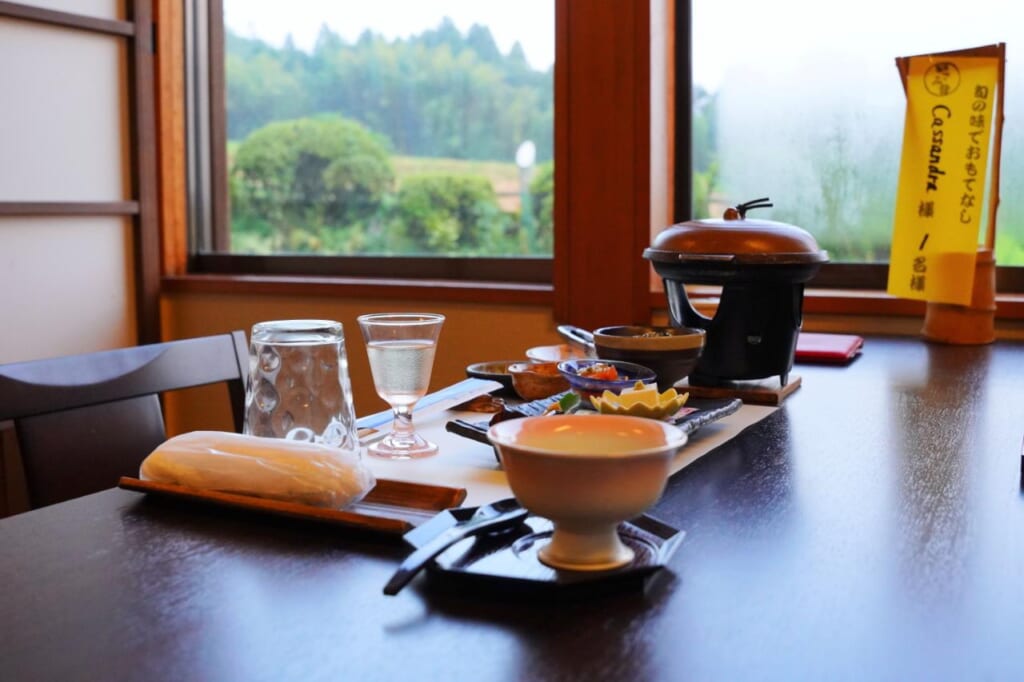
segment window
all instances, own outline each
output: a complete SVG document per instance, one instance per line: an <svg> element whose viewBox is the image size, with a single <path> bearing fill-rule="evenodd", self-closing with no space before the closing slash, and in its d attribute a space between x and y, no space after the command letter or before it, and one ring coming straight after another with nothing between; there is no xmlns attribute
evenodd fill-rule
<svg viewBox="0 0 1024 682"><path fill-rule="evenodd" d="M692 13L692 209L694 217L720 216L724 207L758 197L771 196L775 208L757 212L759 217L787 222L811 231L834 263L824 269L816 284L858 285L884 289L902 142L905 101L894 58L1007 42L1008 62L996 260L1002 266L1024 266L1024 197L1008 191L1024 178L1024 156L1016 152L1024 143L1024 130L1014 122L1024 91L1024 73L1012 67L1015 47L1024 44L1024 26L1015 5L997 0L980 0L969 7L947 2L866 0L837 14L835 6L810 0L787 0L781 3L756 3L743 0L694 0L681 4ZM1001 268L998 291L1024 291L1020 267Z"/></svg>
<svg viewBox="0 0 1024 682"><path fill-rule="evenodd" d="M811 285L884 290L886 277L885 248L858 247L862 260L850 261L825 233L823 205L806 181L783 185L787 171L804 163L799 177L807 178L810 133L822 127L812 122L802 128L778 118L795 107L773 103L761 128L792 142L788 164L761 152L748 159L734 152L743 146L731 141L749 121L719 112L751 114L766 103L763 96L730 87L746 60L746 70L774 64L767 91L783 93L796 103L807 99L809 113L828 111L819 97L806 97L818 84L802 81L818 61L792 56L777 43L800 43L808 29L793 17L811 17L814 26L831 25L814 12L802 14L791 7L764 18L747 5L731 0L730 22L708 14L709 3L686 0L655 0L649 5L628 0L553 0L556 17L556 69L555 156L561 158L558 183L567 198L556 203L554 258L439 258L419 256L358 256L232 255L223 244L193 256L189 270L231 277L232 273L317 275L402 276L511 282L507 291L527 291L516 283L533 283L529 300L542 303L545 284L554 292L556 318L584 326L643 319L665 305L657 293L647 293L650 271L640 254L653 233L671 221L659 219L652 195L661 189L656 178L646 187L658 148L670 149L672 135L657 140L650 128L658 106L644 89L658 64L640 59L653 46L649 39L674 22L677 26L675 73L675 110L679 115L674 168L676 219L706 215L713 209L708 196L729 203L767 194L776 202L775 212L760 215L793 223L814 231L833 257ZM931 45L929 40L885 49L882 55L855 55L837 38L852 63L867 59L881 75L863 86L873 96L852 99L849 120L862 122L856 108L884 89L897 111L887 133L858 124L869 140L901 134L903 102L893 58L902 55L988 43L1005 37L1006 20L975 25L999 25L1003 35ZM1014 182L1009 160L1016 145L1012 131L1014 70L1008 67L1009 97L1003 148L1002 204L999 212L998 292L1024 291L1024 268L1004 266L1016 258L1006 249L1019 225L1008 190ZM887 235L891 230L891 208L865 188L862 175L854 175L854 201L843 205L842 219L867 213L874 216L869 233ZM854 304L812 306L812 311L913 314L914 306L890 305L883 297L871 296ZM877 36L902 35L910 30L902 12L898 23L876 25L860 43L875 45ZM592 253L597 243L616 252L627 266L609 270ZM894 193L896 150L889 162L877 162L878 178L888 172L887 193ZM702 95L691 100L690 68ZM734 16L759 29L753 33L735 26ZM849 138L834 137L832 145L853 145ZM744 177L746 160L759 172ZM865 154L861 147L853 147L851 159ZM717 167L718 175L709 183L708 170ZM694 162L692 183L689 175L691 150ZM1011 309L1000 303L1000 316ZM650 37L643 30L653 20ZM201 52L195 44L186 53Z"/></svg>
<svg viewBox="0 0 1024 682"><path fill-rule="evenodd" d="M657 181L651 182L654 154L668 158L670 133L662 124L653 144L650 94L652 90L651 24L656 19L659 34L669 35L672 23L661 19L673 0L553 0L555 27L555 167L554 252L551 258L482 258L270 256L234 256L212 238L207 250L189 251L198 241L184 237L210 215L213 224L226 224L227 194L226 160L211 153L227 147L204 139L204 131L225 130L224 122L215 120L223 108L224 86L212 65L224 63L217 44L206 41L207 23L222 25L221 2L166 0L159 5L159 137L161 148L162 291L170 293L284 294L458 301L552 307L556 321L592 328L608 322L648 321L658 301L649 294L650 266L641 256L650 239L653 183L664 197L670 188L660 161ZM656 92L671 92L663 83L671 71L663 54ZM666 225L668 211L658 208L657 225ZM190 183L183 193L178 185L187 174ZM614 268L603 254L614 254ZM184 99L188 105L183 112L177 104Z"/></svg>
<svg viewBox="0 0 1024 682"><path fill-rule="evenodd" d="M384 1L366 4L342 4L309 0L287 3L226 0L207 15L190 5L188 35L193 39L191 140L192 270L369 276L436 277L550 282L553 245L553 159L554 1L546 0L511 3Z"/></svg>

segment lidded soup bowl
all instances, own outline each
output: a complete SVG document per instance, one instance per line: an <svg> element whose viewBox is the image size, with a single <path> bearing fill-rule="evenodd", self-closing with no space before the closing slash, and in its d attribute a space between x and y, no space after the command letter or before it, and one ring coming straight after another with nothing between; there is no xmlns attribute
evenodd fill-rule
<svg viewBox="0 0 1024 682"><path fill-rule="evenodd" d="M507 420L491 426L487 434L497 450L513 494L526 509L553 522L554 530L550 542L539 551L540 560L554 568L578 570L607 570L628 564L633 560L634 552L621 541L617 531L620 523L643 513L661 497L676 453L686 444L687 436L681 429L665 422L639 417L598 414L568 414Z"/></svg>

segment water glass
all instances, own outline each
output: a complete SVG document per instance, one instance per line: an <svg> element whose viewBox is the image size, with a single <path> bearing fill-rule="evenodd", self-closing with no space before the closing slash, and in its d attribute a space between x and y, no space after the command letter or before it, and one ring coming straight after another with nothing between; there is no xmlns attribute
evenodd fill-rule
<svg viewBox="0 0 1024 682"><path fill-rule="evenodd" d="M404 459L424 457L436 454L438 447L415 432L412 420L412 411L416 402L425 395L428 389L437 342L444 319L444 315L429 313L379 313L360 316L358 320L366 345L372 374L377 394L391 406L394 416L391 432L368 448L369 454L392 459Z"/></svg>
<svg viewBox="0 0 1024 682"><path fill-rule="evenodd" d="M342 323L336 321L303 319L260 322L253 326L250 343L250 367L247 381L244 434L322 443L358 453L359 447Z"/></svg>

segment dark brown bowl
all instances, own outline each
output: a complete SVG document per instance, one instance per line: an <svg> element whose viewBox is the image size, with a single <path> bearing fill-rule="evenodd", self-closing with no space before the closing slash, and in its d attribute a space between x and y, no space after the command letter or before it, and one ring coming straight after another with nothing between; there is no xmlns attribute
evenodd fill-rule
<svg viewBox="0 0 1024 682"><path fill-rule="evenodd" d="M625 325L600 328L593 333L597 356L602 359L623 360L648 367L656 373L659 390L664 391L688 376L697 364L705 345L705 331L697 328L687 328Z"/></svg>
<svg viewBox="0 0 1024 682"><path fill-rule="evenodd" d="M466 374L470 377L488 380L497 381L506 389L513 389L512 378L511 374L508 369L510 365L527 361L523 360L506 360L504 361L495 361L474 363L466 367Z"/></svg>

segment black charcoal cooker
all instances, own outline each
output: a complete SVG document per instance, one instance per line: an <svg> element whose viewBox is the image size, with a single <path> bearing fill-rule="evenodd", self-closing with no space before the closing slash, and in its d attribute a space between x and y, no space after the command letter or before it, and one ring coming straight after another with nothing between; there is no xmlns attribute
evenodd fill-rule
<svg viewBox="0 0 1024 682"><path fill-rule="evenodd" d="M798 334L801 326L804 286L829 258L807 231L785 223L745 218L747 209L772 205L757 200L727 210L722 220L694 220L674 225L661 232L643 254L664 282L672 326L706 329L706 346L688 381L693 385L714 386L778 376L782 387L786 385L793 362ZM720 302L713 319L698 313L687 298L687 284L721 286Z"/></svg>

